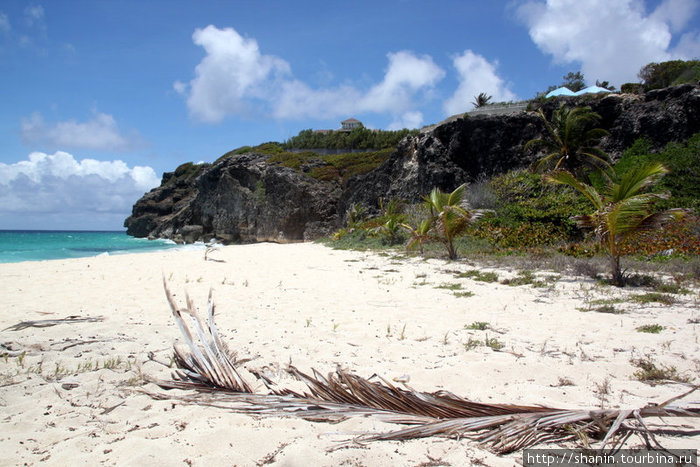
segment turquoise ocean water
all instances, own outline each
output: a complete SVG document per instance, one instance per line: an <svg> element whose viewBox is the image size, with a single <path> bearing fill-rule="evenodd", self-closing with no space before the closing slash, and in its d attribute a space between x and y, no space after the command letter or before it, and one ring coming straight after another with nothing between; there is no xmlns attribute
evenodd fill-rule
<svg viewBox="0 0 700 467"><path fill-rule="evenodd" d="M144 252L174 248L179 246L168 240L150 240L131 237L122 231L6 231L0 230L0 263L61 259L130 253Z"/></svg>

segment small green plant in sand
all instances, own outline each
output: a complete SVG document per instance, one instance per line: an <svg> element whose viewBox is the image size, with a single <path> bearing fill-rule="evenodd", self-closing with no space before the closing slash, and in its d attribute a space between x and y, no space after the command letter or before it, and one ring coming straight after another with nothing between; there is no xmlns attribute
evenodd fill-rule
<svg viewBox="0 0 700 467"><path fill-rule="evenodd" d="M543 287L547 285L546 281L538 280L533 272L529 270L525 270L518 272L516 277L509 279L504 279L501 283L506 285L513 286L518 286L531 284L534 287Z"/></svg>
<svg viewBox="0 0 700 467"><path fill-rule="evenodd" d="M103 369L108 369L113 370L119 368L123 362L122 361L121 357L117 357L115 358L110 358L106 359L103 363Z"/></svg>
<svg viewBox="0 0 700 467"><path fill-rule="evenodd" d="M418 273L420 274L416 274L416 279L413 283L414 286L423 286L428 285L427 276L427 274L423 273Z"/></svg>
<svg viewBox="0 0 700 467"><path fill-rule="evenodd" d="M53 374L51 375L54 379L71 374L71 371L65 367L62 366L60 362L56 362L55 368Z"/></svg>
<svg viewBox="0 0 700 467"><path fill-rule="evenodd" d="M483 344L482 343L479 339L475 339L471 337L469 337L469 339L464 343L464 347L466 351L470 351L479 346Z"/></svg>
<svg viewBox="0 0 700 467"><path fill-rule="evenodd" d="M656 324L646 324L648 325L643 325L636 328L637 331L643 333L659 334L664 328L662 325Z"/></svg>
<svg viewBox="0 0 700 467"><path fill-rule="evenodd" d="M512 286L518 286L530 284L534 283L535 277L532 271L528 270L522 270L524 271L519 271L516 277L509 279L505 279L501 281L502 284Z"/></svg>
<svg viewBox="0 0 700 467"><path fill-rule="evenodd" d="M434 287L438 289L452 290L453 291L462 289L462 285L458 283L445 283Z"/></svg>
<svg viewBox="0 0 700 467"><path fill-rule="evenodd" d="M466 351L468 351L480 346L486 346L496 351L501 350L505 345L495 337L489 338L488 333L483 340L477 339L470 336L468 340L463 344Z"/></svg>
<svg viewBox="0 0 700 467"><path fill-rule="evenodd" d="M474 296L474 292L468 291L464 291L460 292L454 292L453 295L458 298L468 298Z"/></svg>
<svg viewBox="0 0 700 467"><path fill-rule="evenodd" d="M631 300L637 303L644 304L652 303L654 302L669 305L673 304L676 300L673 296L661 293L655 292L648 292L648 293L637 295L631 296Z"/></svg>
<svg viewBox="0 0 700 467"><path fill-rule="evenodd" d="M465 329L474 330L486 330L490 328L490 324L487 322L476 321L468 325L465 326Z"/></svg>
<svg viewBox="0 0 700 467"><path fill-rule="evenodd" d="M603 304L605 305L600 305L592 310L600 313L613 314L624 314L624 311L617 309L614 305L608 304Z"/></svg>
<svg viewBox="0 0 700 467"><path fill-rule="evenodd" d="M457 278L469 278L476 281L489 282L489 283L498 281L498 274L494 272L488 272L476 270L470 270L468 271L462 272L456 275Z"/></svg>
<svg viewBox="0 0 700 467"><path fill-rule="evenodd" d="M496 338L489 338L487 334L484 340L484 345L485 345L490 348L497 351L503 348L504 344Z"/></svg>
<svg viewBox="0 0 700 467"><path fill-rule="evenodd" d="M580 311L585 312L593 311L601 313L614 314L624 314L624 311L615 307L614 304L623 303L626 299L618 298L607 298L603 299L599 299L591 300L586 302L586 307L576 308Z"/></svg>
<svg viewBox="0 0 700 467"><path fill-rule="evenodd" d="M633 373L634 378L640 381L648 383L653 385L665 381L673 381L685 383L691 382L691 378L679 375L677 369L672 366L661 365L657 366L648 355L646 358L633 360L630 362L639 369Z"/></svg>
<svg viewBox="0 0 700 467"><path fill-rule="evenodd" d="M662 283L655 287L655 291L660 293L667 294L689 294L691 293L689 289L681 287L680 285L668 283Z"/></svg>
<svg viewBox="0 0 700 467"><path fill-rule="evenodd" d="M17 365L22 368L24 368L24 361L26 356L26 352L22 352L21 354L17 356Z"/></svg>

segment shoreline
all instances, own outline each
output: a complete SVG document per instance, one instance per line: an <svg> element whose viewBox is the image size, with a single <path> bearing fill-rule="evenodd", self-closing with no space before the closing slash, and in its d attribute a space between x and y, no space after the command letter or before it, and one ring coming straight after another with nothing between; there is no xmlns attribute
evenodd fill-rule
<svg viewBox="0 0 700 467"><path fill-rule="evenodd" d="M31 237L21 239L0 237L0 264L14 264L18 263L62 260L154 252L171 250L203 250L206 246L204 242L196 242L192 244L178 244L171 240L162 238L154 239L138 238L126 235L126 231L68 230L0 230L0 234L20 236L33 236L37 235L36 239ZM108 238L102 238L92 239L91 234L108 236L119 235L120 239ZM80 240L75 241L73 235L77 236Z"/></svg>
<svg viewBox="0 0 700 467"><path fill-rule="evenodd" d="M409 386L420 391L446 390L468 399L489 403L538 404L564 408L639 407L668 399L688 390L679 383L652 386L635 378L634 359L647 359L661 366L675 367L679 375L696 376L700 370L698 289L674 296L675 304L639 303L632 299L647 289L602 287L592 280L542 271L534 273L543 285L508 286L499 281L518 277L518 271L391 254L337 250L316 243L264 244L224 246L209 254L215 261L204 261L203 251L166 250L146 253L4 264L0 267L0 287L6 303L0 321L0 343L26 355L0 359L0 396L7 428L0 440L6 463L76 463L141 464L155 461L161 465L204 464L339 465L421 464L435 458L455 466L480 459L488 465L513 465L522 453L497 457L472 441L431 438L402 442L376 442L361 448L327 451L357 431L388 431L397 427L368 419L354 419L335 425L288 419L250 417L214 408L153 399L141 391L168 394L153 384L142 385L142 375L168 379L170 371L147 358L150 351L159 362L169 363L173 341L181 340L163 293L163 277L181 305L187 292L203 312L210 287L217 307L217 326L225 342L243 358L252 358L243 367L267 371L279 379L281 367L291 362L302 371L318 370L323 375L341 366L361 376L381 375L388 380L410 376ZM62 319L71 316L101 320L13 331L5 329L24 321ZM656 435L666 448L694 448L700 441L700 435L684 437ZM476 280L470 270L498 274L499 282ZM597 301L607 301L623 314L596 312ZM664 328L657 334L638 332L637 327L656 324ZM670 421L700 430L697 418ZM640 446L640 440L632 435L629 446ZM494 339L504 347L484 345ZM650 429L661 423L650 419Z"/></svg>

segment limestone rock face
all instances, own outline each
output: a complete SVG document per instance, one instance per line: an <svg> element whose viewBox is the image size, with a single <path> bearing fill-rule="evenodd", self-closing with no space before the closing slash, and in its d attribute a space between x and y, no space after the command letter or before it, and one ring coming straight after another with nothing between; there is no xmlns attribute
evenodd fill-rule
<svg viewBox="0 0 700 467"><path fill-rule="evenodd" d="M343 187L339 182L319 181L302 172L269 162L269 156L252 153L223 158L212 165L184 164L174 172L164 174L161 186L144 195L134 206L132 214L125 222L128 234L139 237L161 237L186 242L216 238L229 242L289 242L315 239L330 233L344 225L346 212L354 202L363 204L370 214L377 211L379 198L397 198L412 202L419 201L435 187L450 191L460 184L531 165L539 155L523 151L526 142L546 134L543 123L535 111L524 111L516 114L467 116L451 119L416 136L404 138L386 162L369 173L351 177ZM540 107L548 119L563 101L570 106L588 106L601 115L600 126L611 133L601 141L601 147L615 159L639 137L646 136L657 150L672 141L684 141L700 130L700 86L682 85L637 95L626 94L588 95L547 100Z"/></svg>
<svg viewBox="0 0 700 467"><path fill-rule="evenodd" d="M523 112L513 115L468 117L455 120L435 127L432 131L404 139L399 145L397 151L379 168L363 176L351 179L341 199L340 212L345 212L354 203L360 203L370 208L376 208L378 197L390 198L395 197L412 202L418 201L435 187L450 191L460 184L528 165L535 159L522 151L526 142L541 135L542 126L536 114Z"/></svg>
<svg viewBox="0 0 700 467"><path fill-rule="evenodd" d="M215 238L228 242L290 242L314 239L332 232L338 223L336 208L340 190L336 184L315 180L289 168L267 163L268 155L246 154L226 158L213 165L204 167L198 175L188 180L178 180L179 186L169 182L174 176L166 174L162 185L148 193L134 206L132 215L125 222L129 236L170 238L179 242L190 242ZM187 196L177 196L181 190Z"/></svg>

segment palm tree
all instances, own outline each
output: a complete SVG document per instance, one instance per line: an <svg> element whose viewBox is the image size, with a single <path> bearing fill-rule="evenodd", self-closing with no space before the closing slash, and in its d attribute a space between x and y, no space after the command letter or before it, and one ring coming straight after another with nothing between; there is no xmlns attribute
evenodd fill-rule
<svg viewBox="0 0 700 467"><path fill-rule="evenodd" d="M405 223L401 226L409 232L410 236L409 242L407 243L406 248L408 251L418 245L421 254L424 254L423 244L434 240L431 230L433 228L431 219L424 219L415 227Z"/></svg>
<svg viewBox="0 0 700 467"><path fill-rule="evenodd" d="M474 96L474 101L472 101L472 104L476 107L474 108L479 108L487 105L491 99L493 97L483 92L478 95L479 96Z"/></svg>
<svg viewBox="0 0 700 467"><path fill-rule="evenodd" d="M581 192L593 205L595 210L592 214L575 216L579 227L593 229L601 245L608 253L610 260L610 268L612 283L618 286L624 285L624 278L620 266L620 253L618 248L621 243L633 234L642 230L655 228L669 221L682 218L687 211L680 209L671 209L655 213L651 212L654 201L669 196L665 194L643 192L654 184L669 171L661 163L653 163L636 167L619 176L611 172L605 188L599 192L595 187L578 181L571 172L564 170L555 171L544 177L548 182L567 185Z"/></svg>
<svg viewBox="0 0 700 467"><path fill-rule="evenodd" d="M401 234L403 226L402 219L403 216L399 215L391 215L386 218L386 221L373 229L372 231L382 236L385 243L391 246L395 245L403 241L404 239Z"/></svg>
<svg viewBox="0 0 700 467"><path fill-rule="evenodd" d="M608 155L596 146L600 138L608 134L606 130L599 128L589 128L599 122L600 116L588 107L567 108L563 102L559 109L553 112L551 122L547 120L541 108L537 111L545 126L548 135L544 138L534 139L527 142L523 149L527 150L532 147L545 149L546 155L537 163L537 170L555 161L554 170L564 168L580 176L582 175L583 166L606 169L610 168Z"/></svg>
<svg viewBox="0 0 700 467"><path fill-rule="evenodd" d="M444 193L438 188L434 188L431 192L429 196L424 198L426 205L430 211L430 220L434 233L434 237L440 241L446 248L450 259L456 259L458 255L455 248L454 243L455 238L465 232L470 222L478 217L479 213L468 211L464 205L464 199L466 191L466 184L463 184L450 193Z"/></svg>

